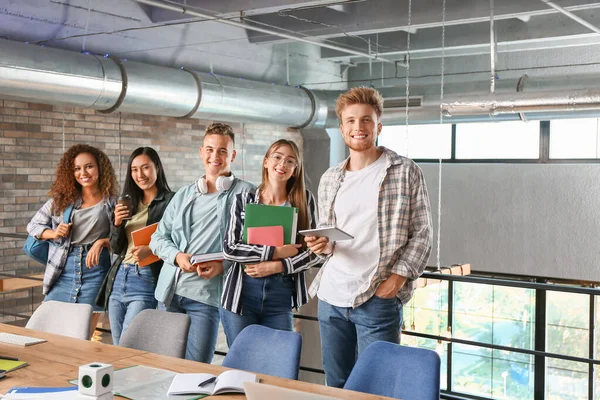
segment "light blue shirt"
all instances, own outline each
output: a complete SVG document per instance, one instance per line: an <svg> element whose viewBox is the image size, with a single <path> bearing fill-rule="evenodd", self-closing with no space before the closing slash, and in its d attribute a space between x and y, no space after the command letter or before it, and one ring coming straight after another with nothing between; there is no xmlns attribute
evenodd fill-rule
<svg viewBox="0 0 600 400"><path fill-rule="evenodd" d="M201 244L197 231L198 227L193 211L197 199L206 195L199 192L195 182L178 190L166 209L156 231L151 238L150 247L154 254L164 260L157 284L155 295L157 300L169 306L177 288L181 270L175 264L176 255L180 252L201 254L210 252L212 244L208 243L208 248L200 248ZM219 242L219 246L215 251L222 251L222 242L227 226L231 205L234 201L237 194L245 190L251 190L255 188L252 184L235 178L229 189L216 194L216 210L212 213L216 218L213 224L218 233L214 236ZM199 292L193 299L206 304L218 307L219 303L223 277L220 275L209 280L200 278L195 289Z"/></svg>
<svg viewBox="0 0 600 400"><path fill-rule="evenodd" d="M192 205L192 223L191 236L185 252L192 254L202 254L222 251L222 242L219 230L219 219L217 211L218 207L217 198L219 193L211 193L197 197ZM211 304L211 299L220 297L220 286L216 283L217 279L210 280L211 285L206 285L206 280L195 273L187 273L181 272L175 290L175 294L204 303Z"/></svg>

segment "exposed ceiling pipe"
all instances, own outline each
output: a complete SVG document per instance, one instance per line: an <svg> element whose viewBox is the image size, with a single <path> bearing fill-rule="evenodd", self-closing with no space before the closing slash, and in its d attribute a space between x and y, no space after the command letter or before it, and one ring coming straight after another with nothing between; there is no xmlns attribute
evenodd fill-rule
<svg viewBox="0 0 600 400"><path fill-rule="evenodd" d="M179 117L190 117L208 119L220 119L235 122L264 122L299 127L309 126L321 127L325 125L327 114L326 96L306 89L265 83L198 72L157 66L132 61L124 62L115 57L104 57L51 48L0 40L0 97L11 99L90 108L108 113L118 111Z"/></svg>
<svg viewBox="0 0 600 400"><path fill-rule="evenodd" d="M122 111L134 113L238 122L261 122L296 127L324 128L339 126L335 114L335 101L340 91L316 91L152 65L130 61L124 63L117 58L97 56L4 40L0 40L0 98L95 109L106 113ZM456 85L450 84L445 86L444 122L454 123L499 120L519 120L518 113L526 113L530 120L600 115L600 89L576 90L572 88L594 88L600 80L598 75L583 76L539 79L531 77L527 80L527 92L515 93L516 82L498 81L503 93L488 94L487 82ZM439 95L426 86L414 86L411 91L424 97L420 106L410 107L410 124L439 123L440 109ZM404 106L394 109L386 108L383 117L384 124L402 124L406 118ZM381 88L385 99L402 98L402 88ZM468 89L470 94L457 95Z"/></svg>
<svg viewBox="0 0 600 400"><path fill-rule="evenodd" d="M496 41L495 36L494 13L494 0L490 0L490 70L491 74L490 89L490 93L494 93L496 85L496 71L495 73L496 65Z"/></svg>
<svg viewBox="0 0 600 400"><path fill-rule="evenodd" d="M152 0L133 0L139 3L149 5L155 7L173 11L183 14L194 16L240 28L280 37L295 41L307 43L321 47L338 51L353 55L393 64L395 64L395 61L379 57L380 56L353 50L347 48L329 44L328 43L291 35L273 30L262 28L228 19L224 19L219 17L193 10L186 7L172 4L167 4L160 1Z"/></svg>

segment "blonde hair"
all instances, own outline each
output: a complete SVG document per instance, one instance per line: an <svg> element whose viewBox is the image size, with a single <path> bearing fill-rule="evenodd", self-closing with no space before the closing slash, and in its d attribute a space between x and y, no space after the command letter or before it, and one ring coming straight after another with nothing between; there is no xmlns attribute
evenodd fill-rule
<svg viewBox="0 0 600 400"><path fill-rule="evenodd" d="M338 97L336 104L336 113L339 120L342 121L342 113L345 108L351 105L358 104L367 104L372 106L376 113L378 118L380 118L383 112L384 100L380 93L375 89L363 87L357 87L351 89Z"/></svg>
<svg viewBox="0 0 600 400"><path fill-rule="evenodd" d="M288 198L292 206L298 208L298 230L310 229L310 226L307 207L307 200L302 159L298 148L294 141L283 139L279 139L270 146L265 155L265 160L268 160L272 153L284 146L289 146L292 150L297 163L293 174L287 182L286 187ZM268 169L263 166L262 173L262 182L258 189L263 190L268 180Z"/></svg>

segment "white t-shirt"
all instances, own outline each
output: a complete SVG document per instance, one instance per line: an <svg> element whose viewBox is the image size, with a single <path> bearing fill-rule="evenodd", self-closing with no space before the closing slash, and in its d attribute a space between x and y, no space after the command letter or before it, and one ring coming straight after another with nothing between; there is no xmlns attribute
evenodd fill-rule
<svg viewBox="0 0 600 400"><path fill-rule="evenodd" d="M335 198L334 210L336 218L337 227L354 236L353 240L340 241L336 242L333 255L325 265L318 292L318 298L332 305L340 307L351 307L356 296L368 289L372 276L375 272L380 258L380 249L377 219L378 201L380 184L385 174L385 157L383 153L374 163L358 171L346 171L344 179Z"/></svg>

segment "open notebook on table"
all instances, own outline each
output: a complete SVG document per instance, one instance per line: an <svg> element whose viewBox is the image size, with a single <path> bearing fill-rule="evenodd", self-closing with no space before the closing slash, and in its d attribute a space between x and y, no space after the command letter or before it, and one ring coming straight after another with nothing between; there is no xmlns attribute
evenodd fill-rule
<svg viewBox="0 0 600 400"><path fill-rule="evenodd" d="M191 373L177 374L174 378L168 391L168 395L193 394L197 394L216 395L226 393L244 393L244 382L258 382L257 375L248 372L237 370L227 370L216 376L211 374L201 373Z"/></svg>

